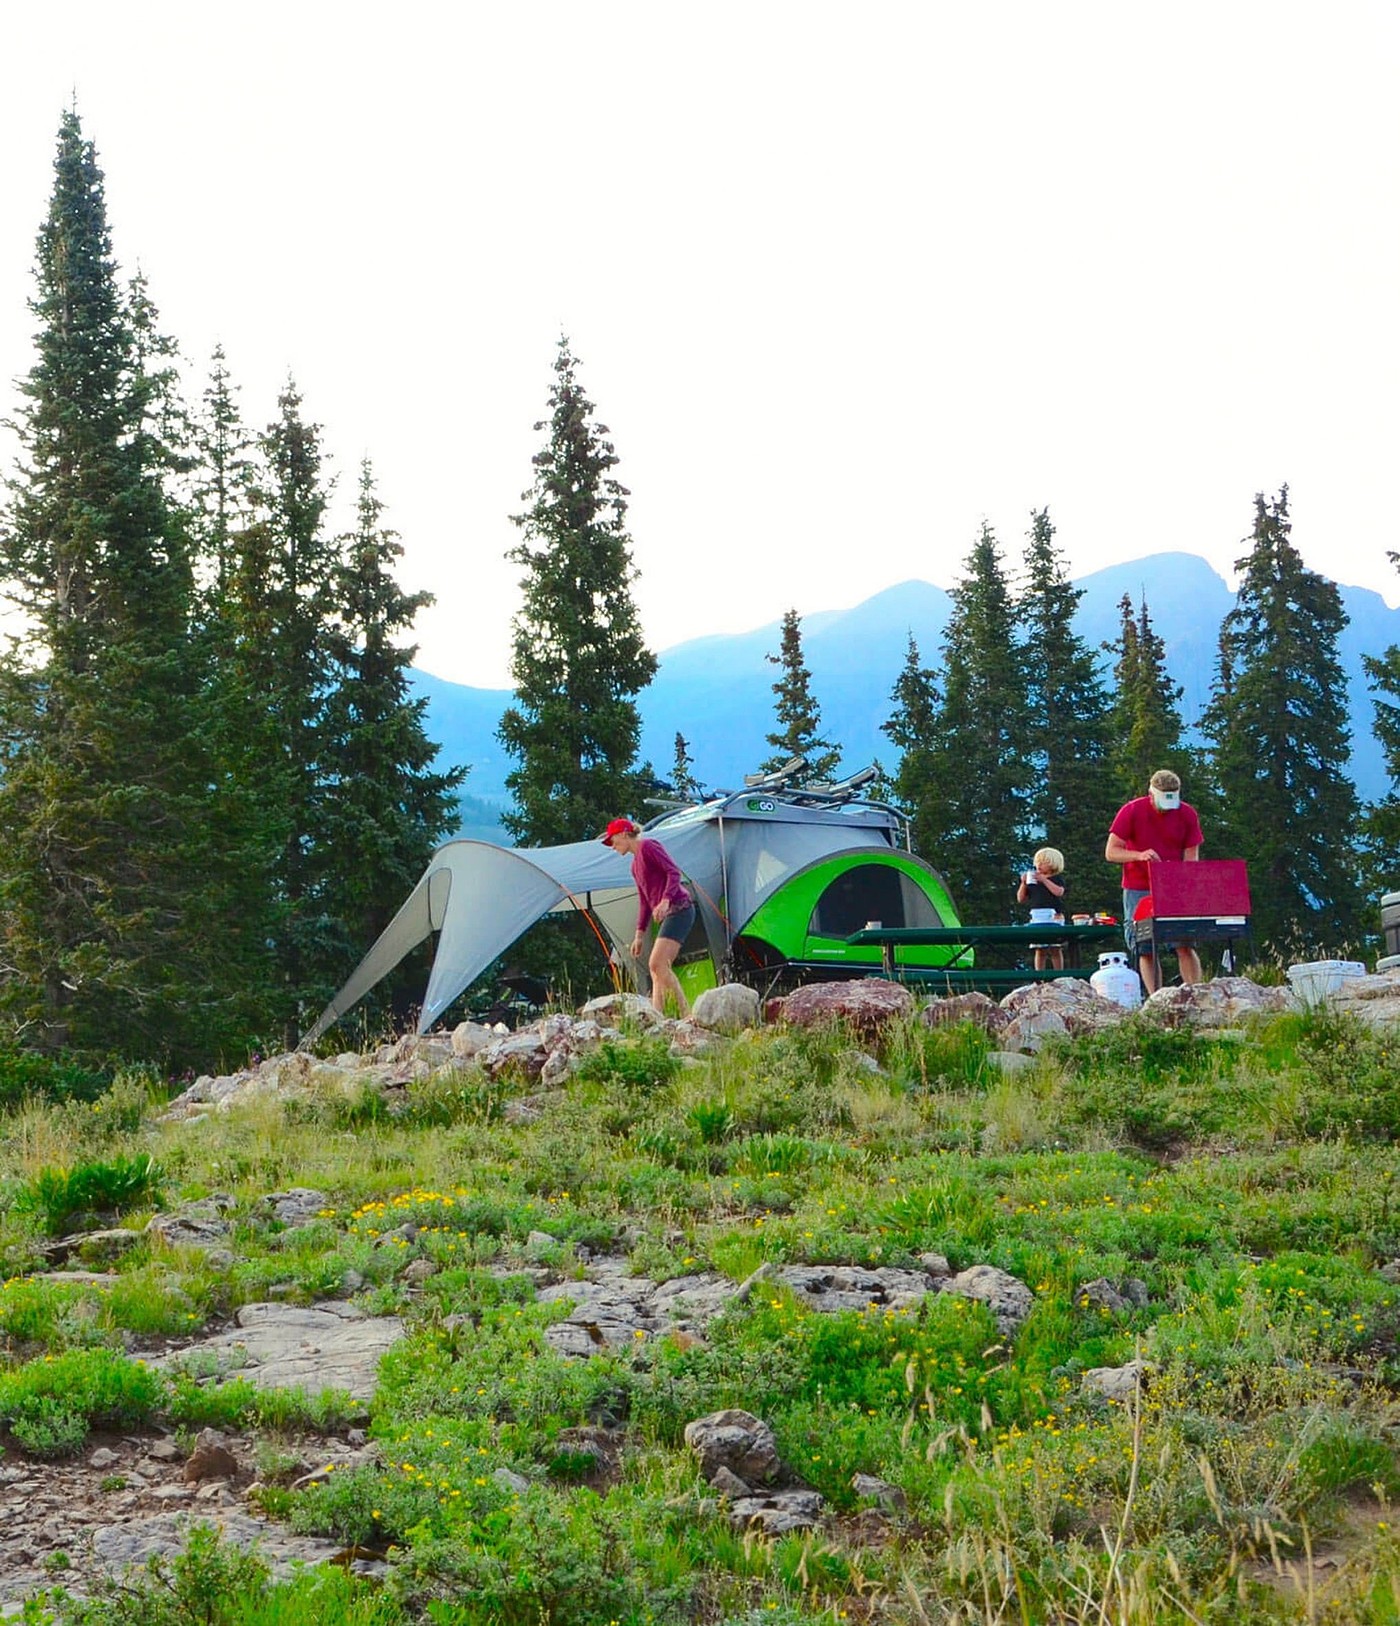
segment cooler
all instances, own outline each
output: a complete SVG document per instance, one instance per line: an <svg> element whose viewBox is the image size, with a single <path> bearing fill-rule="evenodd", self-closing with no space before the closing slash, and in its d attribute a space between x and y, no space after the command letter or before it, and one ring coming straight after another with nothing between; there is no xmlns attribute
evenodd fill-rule
<svg viewBox="0 0 1400 1626"><path fill-rule="evenodd" d="M1381 900L1382 929L1384 935L1386 956L1400 956L1400 892L1393 892L1383 896Z"/></svg>

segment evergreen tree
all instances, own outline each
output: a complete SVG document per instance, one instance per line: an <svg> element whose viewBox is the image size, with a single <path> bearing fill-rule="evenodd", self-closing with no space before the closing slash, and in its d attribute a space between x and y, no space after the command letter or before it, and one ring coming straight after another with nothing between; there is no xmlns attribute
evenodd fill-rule
<svg viewBox="0 0 1400 1626"><path fill-rule="evenodd" d="M171 353L142 284L123 292L111 251L103 176L75 113L61 120L51 205L37 244L37 361L21 384L23 467L10 486L0 551L8 595L22 612L23 628L0 662L0 890L8 948L0 1004L38 1043L162 1059L204 1060L240 1043L246 1016L237 923L226 933L222 913L236 858L220 848L221 788L201 725L202 649L194 638L192 576L185 522L167 490L181 451L162 437L174 414Z"/></svg>
<svg viewBox="0 0 1400 1626"><path fill-rule="evenodd" d="M576 363L566 339L560 339L547 419L534 426L549 433L545 447L534 457L535 479L521 499L529 506L513 519L523 537L508 557L522 568L523 605L514 622L512 669L516 699L502 717L497 736L519 765L506 777L516 805L502 820L519 844L552 845L595 835L617 813L638 807L643 792L635 762L641 728L636 696L648 686L658 663L645 645L631 589L636 576L626 524L626 490L611 474L618 458L576 376Z"/></svg>
<svg viewBox="0 0 1400 1626"><path fill-rule="evenodd" d="M915 851L931 860L938 856L941 832L930 826L929 816L933 799L934 766L940 698L934 672L922 665L919 649L911 630L909 634L905 661L892 691L893 713L881 727L900 753L899 764L890 787L891 794L910 819L910 834Z"/></svg>
<svg viewBox="0 0 1400 1626"><path fill-rule="evenodd" d="M1026 584L1019 610L1025 632L1029 725L1028 741L1035 775L1029 815L1047 843L1063 851L1074 903L1107 902L1117 886L1102 856L1108 829L1120 802L1111 768L1110 707L1094 653L1072 624L1084 591L1072 585L1046 509L1033 514L1025 558Z"/></svg>
<svg viewBox="0 0 1400 1626"><path fill-rule="evenodd" d="M1375 889L1388 892L1400 888L1400 645L1389 646L1381 657L1363 656L1363 665L1374 696L1374 735L1381 745L1390 782L1387 794L1366 808L1361 831ZM1400 552L1387 555L1400 568Z"/></svg>
<svg viewBox="0 0 1400 1626"><path fill-rule="evenodd" d="M244 425L222 347L216 346L212 356L209 379L203 394L203 413L193 429L198 457L192 500L201 554L210 561L213 591L224 591L232 564L235 535L253 521L253 490L256 474L255 439Z"/></svg>
<svg viewBox="0 0 1400 1626"><path fill-rule="evenodd" d="M1347 620L1336 585L1306 568L1291 541L1286 486L1272 503L1259 493L1249 553L1235 564L1242 577L1235 604L1221 628L1219 674L1202 726L1214 749L1215 773L1222 796L1219 839L1210 839L1216 853L1242 856L1249 862L1254 930L1261 941L1285 952L1338 949L1357 939L1360 906L1356 859L1358 805L1348 771L1350 748L1344 708L1345 677L1336 648Z"/></svg>
<svg viewBox="0 0 1400 1626"><path fill-rule="evenodd" d="M322 755L322 710L333 681L338 547L323 525L330 492L324 476L320 426L304 419L302 397L290 379L278 399L278 416L260 438L264 480L254 493L260 516L240 537L236 607L250 739L260 734L270 748L264 764L261 794L265 829L280 838L273 874L277 911L275 957L282 991L280 1002L289 1042L326 994L325 967L336 960L339 932L324 909L318 883L325 870L329 820Z"/></svg>
<svg viewBox="0 0 1400 1626"><path fill-rule="evenodd" d="M341 538L333 588L338 609L331 687L319 721L318 765L322 784L311 852L314 891L328 932L319 946L321 958L307 969L312 984L319 979L329 996L385 927L405 895L418 880L434 849L456 823L456 791L467 770L432 771L438 748L428 740L424 728L425 698L412 698L408 675L415 649L399 642L411 629L417 611L433 601L430 593L405 594L390 571L403 552L396 533L386 528L370 462L361 465L356 530Z"/></svg>
<svg viewBox="0 0 1400 1626"><path fill-rule="evenodd" d="M800 618L794 608L783 615L779 652L766 654L766 661L780 667L783 676L772 686L776 701L776 730L766 736L767 743L775 748L775 753L761 764L764 771L779 768L795 755L808 759L808 779L811 783L831 778L840 763L840 749L821 733L821 711L811 689L811 676L803 655Z"/></svg>
<svg viewBox="0 0 1400 1626"><path fill-rule="evenodd" d="M964 923L994 925L1014 918L1017 870L1024 868L1032 827L1030 795L1033 783L1025 654L1016 636L1016 615L995 535L985 522L952 595L953 608L943 642L943 694L930 763L928 796L922 809L927 829L937 832L934 858L945 875Z"/></svg>
<svg viewBox="0 0 1400 1626"><path fill-rule="evenodd" d="M672 788L676 797L688 800L699 800L703 794L701 786L694 776L694 762L690 755L688 743L682 733L677 731L674 744L674 763L672 771Z"/></svg>
<svg viewBox="0 0 1400 1626"><path fill-rule="evenodd" d="M1110 649L1115 658L1113 673L1115 686L1109 721L1111 737L1111 778L1119 803L1144 794L1152 772L1183 761L1183 720L1179 710L1183 691L1167 672L1165 644L1153 627L1145 597L1136 613L1126 593L1120 602L1120 636ZM1188 785L1188 800L1199 807L1197 787Z"/></svg>

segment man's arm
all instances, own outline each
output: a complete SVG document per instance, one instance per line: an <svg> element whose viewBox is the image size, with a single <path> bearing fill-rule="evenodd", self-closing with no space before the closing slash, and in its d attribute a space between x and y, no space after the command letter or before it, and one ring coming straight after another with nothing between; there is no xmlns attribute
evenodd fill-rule
<svg viewBox="0 0 1400 1626"><path fill-rule="evenodd" d="M1105 860L1119 865L1134 862L1159 862L1159 856L1155 849L1137 850L1130 847L1118 834L1111 832L1108 838L1105 850ZM1194 849L1198 857L1199 848Z"/></svg>
<svg viewBox="0 0 1400 1626"><path fill-rule="evenodd" d="M1183 849L1183 861L1199 861L1201 849L1200 844Z"/></svg>

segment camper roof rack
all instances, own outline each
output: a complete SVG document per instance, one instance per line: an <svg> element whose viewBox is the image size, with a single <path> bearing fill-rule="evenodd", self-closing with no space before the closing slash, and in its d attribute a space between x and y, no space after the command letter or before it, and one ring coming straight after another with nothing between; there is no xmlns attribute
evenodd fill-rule
<svg viewBox="0 0 1400 1626"><path fill-rule="evenodd" d="M788 789L780 794L805 805L837 806L857 798L861 790L879 777L878 766L872 765L842 780L834 782L819 782Z"/></svg>
<svg viewBox="0 0 1400 1626"><path fill-rule="evenodd" d="M748 790L779 791L787 789L792 781L810 765L804 756L795 755L777 769L756 774L746 775L744 779L744 788Z"/></svg>

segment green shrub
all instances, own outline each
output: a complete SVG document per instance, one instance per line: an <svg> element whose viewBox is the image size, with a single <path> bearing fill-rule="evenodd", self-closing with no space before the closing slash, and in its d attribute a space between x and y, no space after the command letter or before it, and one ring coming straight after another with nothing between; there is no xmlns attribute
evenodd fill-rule
<svg viewBox="0 0 1400 1626"><path fill-rule="evenodd" d="M680 1062L670 1054L667 1040L650 1038L636 1041L605 1040L583 1056L574 1074L575 1080L584 1085L620 1085L627 1088L650 1088L671 1082L680 1071Z"/></svg>
<svg viewBox="0 0 1400 1626"><path fill-rule="evenodd" d="M150 1155L142 1155L80 1164L68 1169L43 1169L22 1187L16 1199L17 1208L40 1214L47 1233L58 1236L80 1216L118 1213L136 1206L158 1202L164 1172Z"/></svg>
<svg viewBox="0 0 1400 1626"><path fill-rule="evenodd" d="M68 1060L44 1056L9 1045L0 1045L0 1110L12 1109L35 1097L55 1103L71 1101L95 1102L111 1083L111 1074Z"/></svg>
<svg viewBox="0 0 1400 1626"><path fill-rule="evenodd" d="M165 1388L159 1376L146 1365L106 1349L67 1352L27 1363L0 1375L0 1421L24 1444L26 1434L51 1452L58 1449L70 1452L79 1448L88 1430L94 1427L122 1427L146 1420L158 1409Z"/></svg>

